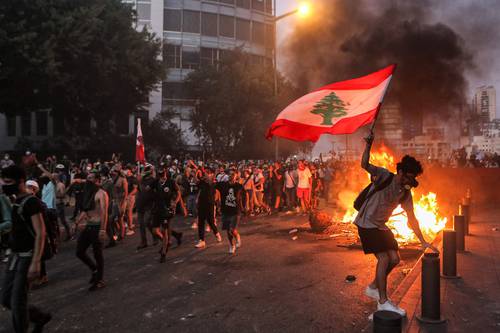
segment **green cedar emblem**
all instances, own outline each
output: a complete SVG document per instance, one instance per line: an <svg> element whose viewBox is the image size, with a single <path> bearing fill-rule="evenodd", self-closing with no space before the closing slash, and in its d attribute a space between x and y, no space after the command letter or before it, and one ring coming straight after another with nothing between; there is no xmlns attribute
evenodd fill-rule
<svg viewBox="0 0 500 333"><path fill-rule="evenodd" d="M347 114L345 109L346 105L334 92L332 92L323 98L318 102L314 105L314 109L309 112L323 116L323 121L320 125L332 125L332 118L338 118L343 116Z"/></svg>

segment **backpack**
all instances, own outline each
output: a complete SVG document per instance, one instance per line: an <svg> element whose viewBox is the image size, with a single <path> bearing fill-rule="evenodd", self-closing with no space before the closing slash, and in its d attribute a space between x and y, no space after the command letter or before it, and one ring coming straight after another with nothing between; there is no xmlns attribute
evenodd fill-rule
<svg viewBox="0 0 500 333"><path fill-rule="evenodd" d="M395 175L391 173L385 180L379 183L375 182L372 182L363 189L357 197L354 202L353 207L358 211L360 210L364 203L368 201L375 193L384 189L390 185ZM407 190L405 194L402 198L400 202L405 200L408 193ZM370 191L372 187L373 185L373 191Z"/></svg>
<svg viewBox="0 0 500 333"><path fill-rule="evenodd" d="M52 218L50 216L46 209L45 209L43 213L44 217L44 223L46 230L46 235L45 239L44 250L42 254L42 260L48 260L52 258L57 252L58 236L58 229L57 216L55 220ZM25 222L23 212L24 206L30 198L35 198L39 200L36 196L28 195L20 203L17 208L17 212L21 219ZM29 224L28 229L31 235L35 238L35 234L30 225Z"/></svg>

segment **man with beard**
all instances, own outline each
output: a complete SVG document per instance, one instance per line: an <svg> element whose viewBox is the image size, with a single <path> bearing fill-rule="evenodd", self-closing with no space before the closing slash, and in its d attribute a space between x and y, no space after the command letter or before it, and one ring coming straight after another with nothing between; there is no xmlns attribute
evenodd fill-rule
<svg viewBox="0 0 500 333"><path fill-rule="evenodd" d="M374 280L365 288L365 294L377 301L377 310L396 312L402 316L406 316L406 311L390 301L387 295L387 279L392 270L400 263L398 244L392 232L386 224L394 209L399 205L404 209L408 217L408 223L421 243L423 249L429 248L436 252L439 252L434 246L426 241L420 229L418 221L414 213L411 189L419 186L415 178L423 173L423 169L419 161L407 154L397 165L397 173L393 174L386 169L369 164L370 152L374 137L372 132L366 139L366 146L362 157L361 166L371 175L372 183L354 202L354 207L359 211L354 223L357 227L364 254L372 254L377 258L377 263Z"/></svg>
<svg viewBox="0 0 500 333"><path fill-rule="evenodd" d="M166 255L168 251L170 244L171 235L175 237L179 246L182 240L182 233L172 230L170 223L170 221L175 215L175 211L176 203L180 200L181 192L175 181L172 180L167 169L159 169L159 179L156 185L155 192L156 199L153 211L153 230L158 238L162 239L162 246L160 250L160 263L164 263L166 259Z"/></svg>
<svg viewBox="0 0 500 333"><path fill-rule="evenodd" d="M242 197L243 186L236 181L236 174L234 171L230 171L229 176L229 182L216 183L216 190L220 193L221 209L222 214L221 219L223 226L223 230L227 230L228 239L230 244L229 249L229 254L236 254L236 248L241 247L241 237L237 230L241 211L243 210Z"/></svg>
<svg viewBox="0 0 500 333"><path fill-rule="evenodd" d="M219 243L222 241L221 235L215 224L215 193L214 176L212 170L205 170L201 179L198 185L199 190L197 199L198 221L198 232L199 240L194 247L202 249L206 247L205 238L205 223L208 223L216 238Z"/></svg>
<svg viewBox="0 0 500 333"><path fill-rule="evenodd" d="M34 306L28 306L28 294L29 284L40 277L42 255L44 250L46 235L45 227L42 215L42 207L39 199L27 192L25 184L26 176L25 170L17 166L10 166L2 170L3 186L3 193L13 199L12 212L12 228L9 241L12 250L6 270L1 291L1 302L4 307L11 310L13 326L16 333L24 333L28 331L30 321L35 324L33 332L42 332L44 325L51 320L51 315L43 312Z"/></svg>
<svg viewBox="0 0 500 333"><path fill-rule="evenodd" d="M100 175L97 170L93 170L88 174L84 189L84 196L82 212L75 223L82 230L77 241L77 246L76 255L91 271L91 278L89 282L91 285L88 291L94 291L106 287L103 278L104 265L103 252L103 242L107 239L106 230L108 219L108 196L106 192L100 188L101 182ZM87 255L86 251L92 245L95 262Z"/></svg>

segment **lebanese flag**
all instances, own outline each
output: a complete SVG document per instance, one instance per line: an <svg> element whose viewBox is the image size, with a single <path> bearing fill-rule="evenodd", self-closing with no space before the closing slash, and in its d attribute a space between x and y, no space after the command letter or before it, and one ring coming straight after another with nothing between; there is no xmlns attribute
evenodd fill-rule
<svg viewBox="0 0 500 333"><path fill-rule="evenodd" d="M136 149L136 161L141 163L145 163L145 150L142 132L141 125L141 120L139 117L137 120L137 128Z"/></svg>
<svg viewBox="0 0 500 333"><path fill-rule="evenodd" d="M271 139L274 135L297 141L308 141L316 142L322 134L349 134L354 132L359 128L374 121L396 66L395 64L363 77L329 84L310 93L298 99L284 109L271 125L265 137Z"/></svg>

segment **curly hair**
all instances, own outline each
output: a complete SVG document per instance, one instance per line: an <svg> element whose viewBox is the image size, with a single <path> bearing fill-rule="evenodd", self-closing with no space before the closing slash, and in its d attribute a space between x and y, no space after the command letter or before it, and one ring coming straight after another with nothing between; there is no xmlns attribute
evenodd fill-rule
<svg viewBox="0 0 500 333"><path fill-rule="evenodd" d="M397 163L397 171L401 171L404 173L408 173L415 174L415 176L420 176L423 172L423 168L420 162L413 157L409 155L405 155L402 159L401 162Z"/></svg>

